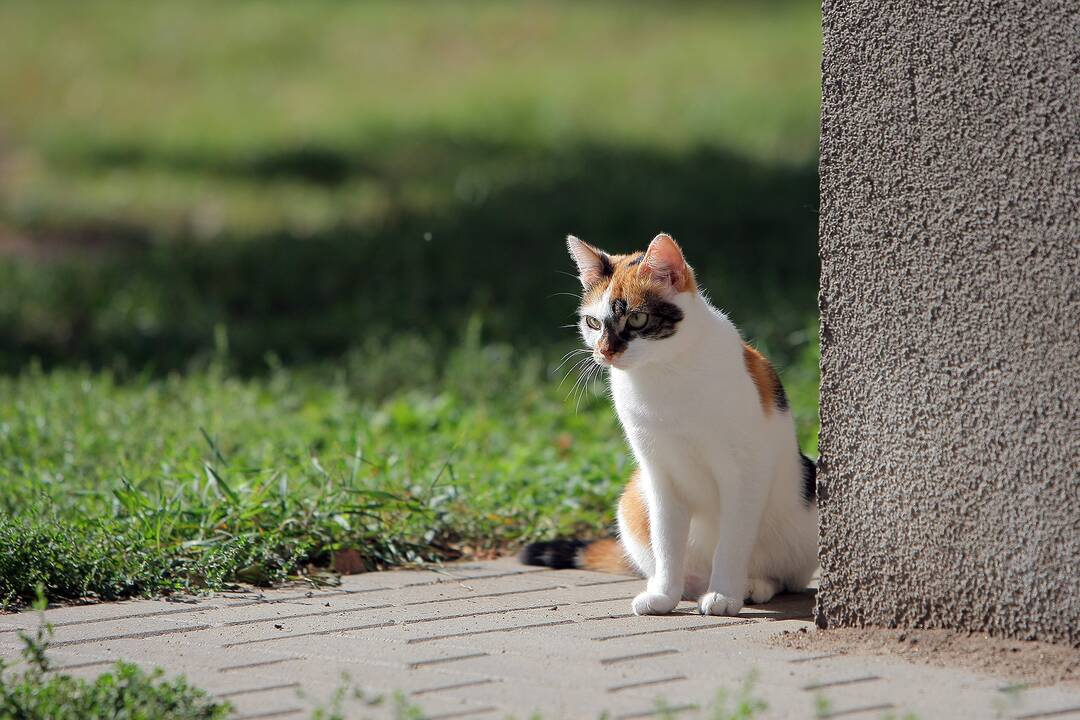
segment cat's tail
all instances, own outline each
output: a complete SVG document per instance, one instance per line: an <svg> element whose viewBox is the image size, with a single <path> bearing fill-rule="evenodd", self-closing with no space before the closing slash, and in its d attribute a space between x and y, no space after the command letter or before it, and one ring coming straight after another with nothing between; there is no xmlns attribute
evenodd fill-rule
<svg viewBox="0 0 1080 720"><path fill-rule="evenodd" d="M518 555L519 561L527 565L541 566L557 569L566 569L573 568L620 574L633 574L633 570L620 543L614 539L603 539L590 542L574 539L562 539L551 541L533 543L524 547Z"/></svg>

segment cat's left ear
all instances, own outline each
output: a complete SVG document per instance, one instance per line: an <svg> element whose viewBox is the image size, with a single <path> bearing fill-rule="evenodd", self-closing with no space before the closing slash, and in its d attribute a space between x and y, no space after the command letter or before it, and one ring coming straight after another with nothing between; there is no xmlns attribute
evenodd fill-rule
<svg viewBox="0 0 1080 720"><path fill-rule="evenodd" d="M586 290L599 282L604 278L611 275L613 271L611 260L607 254L570 234L567 239L568 249L577 266L582 285Z"/></svg>
<svg viewBox="0 0 1080 720"><path fill-rule="evenodd" d="M639 272L670 286L676 292L681 292L687 289L690 273L681 248L669 234L661 233L654 238L650 244L641 263Z"/></svg>

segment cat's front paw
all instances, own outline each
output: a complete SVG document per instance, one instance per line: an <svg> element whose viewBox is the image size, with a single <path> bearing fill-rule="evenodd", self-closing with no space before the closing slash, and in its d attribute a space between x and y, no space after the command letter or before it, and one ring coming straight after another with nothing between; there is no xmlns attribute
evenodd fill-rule
<svg viewBox="0 0 1080 720"><path fill-rule="evenodd" d="M662 594L645 591L636 596L632 604L633 612L637 615L657 615L670 613L676 606L678 602L678 598L671 598Z"/></svg>
<svg viewBox="0 0 1080 720"><path fill-rule="evenodd" d="M706 615L729 616L734 616L738 614L742 607L743 603L743 599L729 596L715 592L708 592L700 598L699 607L701 614Z"/></svg>

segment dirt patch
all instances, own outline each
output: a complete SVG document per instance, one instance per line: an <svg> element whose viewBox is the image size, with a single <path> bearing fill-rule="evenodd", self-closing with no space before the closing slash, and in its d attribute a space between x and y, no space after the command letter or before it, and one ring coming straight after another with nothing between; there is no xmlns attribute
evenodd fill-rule
<svg viewBox="0 0 1080 720"><path fill-rule="evenodd" d="M1036 686L1064 683L1080 685L1080 648L1039 642L1010 640L946 630L912 630L853 628L842 629L785 631L770 639L770 644L788 648L818 652L896 656L911 661L946 667L960 667Z"/></svg>

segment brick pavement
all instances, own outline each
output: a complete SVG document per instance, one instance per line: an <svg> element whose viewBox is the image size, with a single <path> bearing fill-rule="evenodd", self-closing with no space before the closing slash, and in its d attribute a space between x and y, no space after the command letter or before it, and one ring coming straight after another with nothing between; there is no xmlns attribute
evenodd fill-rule
<svg viewBox="0 0 1080 720"><path fill-rule="evenodd" d="M1080 718L1080 688L1054 687L1006 693L1004 681L964 671L909 664L891 658L819 655L767 646L766 638L784 630L812 629L812 594L782 596L765 606L747 607L738 618L702 617L686 602L671 616L638 618L630 614L630 600L643 584L641 580L581 571L525 567L508 560L452 565L443 570L399 571L344 577L340 587L308 591L300 587L255 593L223 593L189 602L139 601L52 609L45 614L56 628L49 654L57 669L92 677L118 658L186 675L193 683L233 703L238 718L304 718L348 679L369 696L399 693L431 719L529 717L537 711L547 718L654 718L661 700L680 717L709 717L704 710L722 689L734 690L752 671L756 676L755 695L768 702L766 717L813 717L819 697L829 701L825 717L876 718L913 712L921 718ZM20 648L15 631L39 623L35 613L0 616L0 656L14 658ZM394 717L393 707L349 700L347 717L370 718Z"/></svg>

